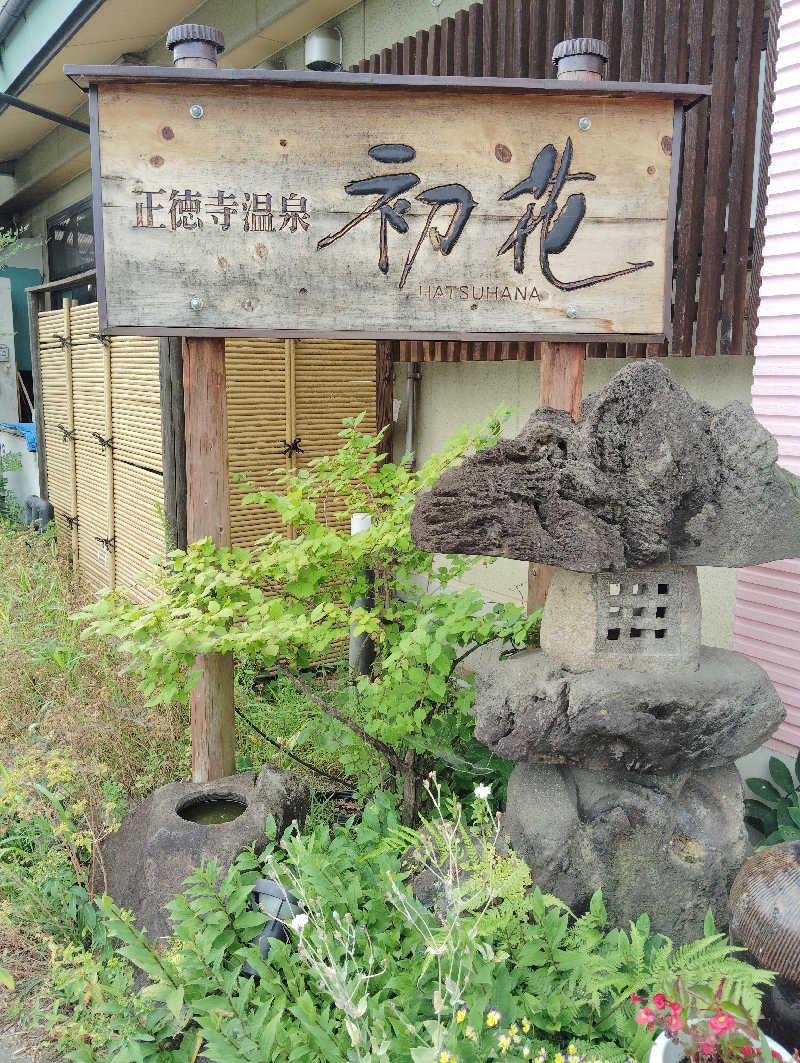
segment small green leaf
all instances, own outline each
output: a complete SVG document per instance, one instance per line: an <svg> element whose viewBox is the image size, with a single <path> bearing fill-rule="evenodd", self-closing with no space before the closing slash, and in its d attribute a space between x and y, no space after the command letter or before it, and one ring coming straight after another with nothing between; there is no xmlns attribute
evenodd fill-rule
<svg viewBox="0 0 800 1063"><path fill-rule="evenodd" d="M779 786L788 794L794 790L794 785L790 771L783 761L773 755L769 761L769 771L771 776L775 783Z"/></svg>
<svg viewBox="0 0 800 1063"><path fill-rule="evenodd" d="M176 1022L178 1021L184 1001L184 990L181 985L165 993L163 998L165 1005Z"/></svg>
<svg viewBox="0 0 800 1063"><path fill-rule="evenodd" d="M705 915L703 927L704 936L709 937L713 936L717 934L717 930L713 913L710 907Z"/></svg>
<svg viewBox="0 0 800 1063"><path fill-rule="evenodd" d="M782 799L782 795L766 780L759 778L751 778L746 780L747 785L757 797L772 803L777 803Z"/></svg>
<svg viewBox="0 0 800 1063"><path fill-rule="evenodd" d="M0 985L13 992L15 988L15 981L10 971L4 968L0 968Z"/></svg>
<svg viewBox="0 0 800 1063"><path fill-rule="evenodd" d="M597 890L593 895L590 902L590 913L598 923L605 925L607 918L607 911L602 898L602 890Z"/></svg>

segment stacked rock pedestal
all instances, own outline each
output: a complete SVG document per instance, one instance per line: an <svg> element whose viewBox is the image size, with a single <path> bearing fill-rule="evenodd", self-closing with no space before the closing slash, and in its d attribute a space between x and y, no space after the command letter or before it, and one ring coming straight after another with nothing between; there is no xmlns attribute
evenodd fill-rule
<svg viewBox="0 0 800 1063"><path fill-rule="evenodd" d="M500 756L518 763L509 782L505 825L515 850L530 864L536 884L579 909L602 887L611 918L622 926L647 910L655 927L678 941L697 936L709 907L721 927L727 923L727 896L732 879L750 852L743 816L742 782L733 760L759 747L783 718L783 706L763 669L741 655L700 645L700 614L696 570L667 566L592 575L557 572L546 604L542 627L542 651L525 651L476 673L476 736Z"/></svg>
<svg viewBox="0 0 800 1063"><path fill-rule="evenodd" d="M629 365L603 390L583 402L578 423L556 410L537 410L519 437L471 457L418 499L411 527L419 547L450 553L485 553L558 565L543 614L540 650L526 650L502 661L484 652L476 660L476 736L499 756L517 762L509 783L505 825L513 846L530 865L535 883L580 910L600 887L612 920L621 925L647 910L655 928L681 942L699 934L708 907L722 928L728 921L727 897L732 880L750 853L744 819L742 784L734 760L760 746L783 720L784 708L764 670L740 654L701 645L697 564L735 566L800 555L800 495L796 480L776 465L776 443L741 402L717 411L695 402L657 362Z"/></svg>

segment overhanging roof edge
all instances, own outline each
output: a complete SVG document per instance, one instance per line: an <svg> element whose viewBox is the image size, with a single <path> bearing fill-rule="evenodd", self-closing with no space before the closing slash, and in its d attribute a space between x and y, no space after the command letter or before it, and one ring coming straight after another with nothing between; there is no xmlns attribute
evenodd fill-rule
<svg viewBox="0 0 800 1063"><path fill-rule="evenodd" d="M87 66L66 65L63 72L85 91L92 84L108 82L137 82L269 84L300 85L310 88L370 86L377 89L412 88L421 91L445 91L452 88L466 88L479 92L505 91L524 93L559 93L563 95L654 98L670 98L688 105L711 96L711 85L667 83L569 81L552 79L407 75L339 72L334 73L300 70L277 71L258 68L241 69L219 68Z"/></svg>

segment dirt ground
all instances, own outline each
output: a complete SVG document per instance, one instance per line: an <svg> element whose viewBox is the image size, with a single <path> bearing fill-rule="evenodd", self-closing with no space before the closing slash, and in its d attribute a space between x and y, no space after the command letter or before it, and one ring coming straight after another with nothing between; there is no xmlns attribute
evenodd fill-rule
<svg viewBox="0 0 800 1063"><path fill-rule="evenodd" d="M35 1035L23 1034L19 1032L4 1019L6 1008L10 1002L8 994L0 992L0 1063L58 1063L59 1058L53 1054L52 1050L38 1045Z"/></svg>

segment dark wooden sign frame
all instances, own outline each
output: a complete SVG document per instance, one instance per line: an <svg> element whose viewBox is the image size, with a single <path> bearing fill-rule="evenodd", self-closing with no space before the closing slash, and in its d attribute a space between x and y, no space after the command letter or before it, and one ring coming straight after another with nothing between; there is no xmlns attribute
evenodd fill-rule
<svg viewBox="0 0 800 1063"><path fill-rule="evenodd" d="M172 67L66 66L64 72L89 93L91 137L93 202L97 248L97 285L101 331L110 334L156 334L154 329L141 326L108 326L105 270L98 111L98 85L105 83L171 83L230 85L232 89L249 85L302 86L310 91L333 88L357 91L364 87L389 92L400 90L437 93L463 89L473 93L521 95L557 94L565 97L652 100L671 99L674 103L672 155L668 202L665 280L663 298L664 332L654 333L520 331L494 332L459 330L415 331L303 329L221 328L206 325L158 328L157 334L166 336L317 337L485 341L624 342L659 342L670 337L670 313L672 298L672 260L684 115L691 106L710 95L710 86L687 84L655 84L495 78L410 76L319 72L181 68Z"/></svg>

